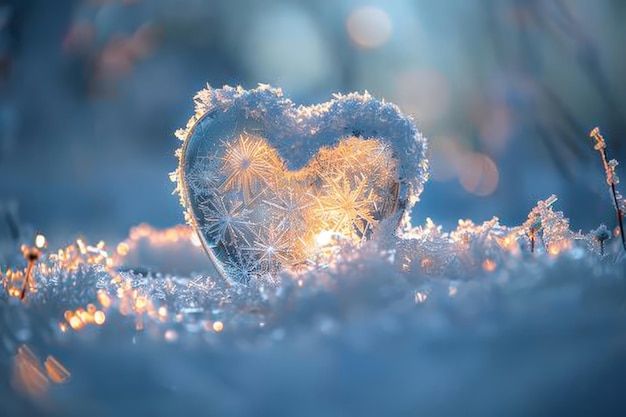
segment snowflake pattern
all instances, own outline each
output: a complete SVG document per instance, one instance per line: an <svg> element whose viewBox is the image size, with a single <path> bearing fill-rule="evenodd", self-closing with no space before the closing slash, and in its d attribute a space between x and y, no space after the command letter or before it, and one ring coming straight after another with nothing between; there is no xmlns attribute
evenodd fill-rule
<svg viewBox="0 0 626 417"><path fill-rule="evenodd" d="M353 236L355 232L362 238L366 233L376 222L372 217L373 191L367 187L368 183L367 177L362 175L357 181L356 187L352 185L352 181L345 177L335 177L326 184L324 193L316 199L318 203L317 213L325 229L340 233L345 236Z"/></svg>
<svg viewBox="0 0 626 417"><path fill-rule="evenodd" d="M325 236L329 233L358 245L374 231L379 221L387 217L396 210L398 198L398 163L388 143L375 139L365 139L351 136L340 140L335 147L323 147L303 169L290 172L276 151L262 137L244 133L228 141L221 141L218 149L209 154L199 152L186 172L186 182L193 199L197 202L199 227L206 244L231 280L246 283L253 279L277 283L277 277L283 269L296 270L299 266L312 262L324 262L321 236Z"/></svg>
<svg viewBox="0 0 626 417"><path fill-rule="evenodd" d="M204 215L204 219L206 223L202 230L210 237L210 241L221 242L230 245L241 243L248 243L246 237L255 225L249 221L249 217L251 210L247 209L243 201L233 198L228 198L224 195L219 197L205 200L199 205Z"/></svg>
<svg viewBox="0 0 626 417"><path fill-rule="evenodd" d="M276 152L271 149L263 139L257 137L245 135L240 135L236 140L226 143L224 156L222 158L223 163L221 170L226 176L225 180L220 186L220 191L225 192L232 190L237 190L243 193L245 201L249 202L252 198L253 193L257 193L264 188L267 178L271 178L276 172L282 170L282 163Z"/></svg>
<svg viewBox="0 0 626 417"><path fill-rule="evenodd" d="M220 174L220 169L219 162L216 157L212 155L211 156L207 156L199 157L192 168L187 175L187 179L190 189L198 196L206 196L212 194L219 184Z"/></svg>

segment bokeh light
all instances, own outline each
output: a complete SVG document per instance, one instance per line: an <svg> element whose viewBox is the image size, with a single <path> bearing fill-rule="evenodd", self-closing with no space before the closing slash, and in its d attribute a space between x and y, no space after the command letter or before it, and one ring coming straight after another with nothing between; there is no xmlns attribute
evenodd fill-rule
<svg viewBox="0 0 626 417"><path fill-rule="evenodd" d="M456 138L443 136L433 138L430 154L431 174L432 179L437 182L447 182L456 178L464 190L476 196L485 197L494 193L498 189L500 175L497 165L492 158L483 153L468 150L463 143Z"/></svg>
<svg viewBox="0 0 626 417"><path fill-rule="evenodd" d="M388 42L392 34L393 24L388 14L380 8L369 6L353 9L346 21L346 27L351 40L357 45L364 48L376 48Z"/></svg>
<svg viewBox="0 0 626 417"><path fill-rule="evenodd" d="M491 158L484 154L471 152L464 155L460 162L459 169L459 180L462 186L470 193L480 196L487 196L493 193L497 188L499 180L499 174L497 166Z"/></svg>

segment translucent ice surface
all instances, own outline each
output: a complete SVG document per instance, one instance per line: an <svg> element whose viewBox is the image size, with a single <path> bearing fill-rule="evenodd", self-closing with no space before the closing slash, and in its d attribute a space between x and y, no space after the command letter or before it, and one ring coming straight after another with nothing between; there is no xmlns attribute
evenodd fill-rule
<svg viewBox="0 0 626 417"><path fill-rule="evenodd" d="M230 282L247 282L253 279L274 280L281 270L296 270L326 263L333 246L340 242L358 246L375 232L382 220L389 218L400 219L403 212L417 201L427 177L426 142L409 118L401 114L396 106L378 101L365 94L336 95L330 102L310 107L297 107L278 90L265 86L250 91L228 87L202 90L196 97L196 113L185 128L176 134L185 142L179 152L180 164L173 177L189 222L197 231L204 247L219 272Z"/></svg>

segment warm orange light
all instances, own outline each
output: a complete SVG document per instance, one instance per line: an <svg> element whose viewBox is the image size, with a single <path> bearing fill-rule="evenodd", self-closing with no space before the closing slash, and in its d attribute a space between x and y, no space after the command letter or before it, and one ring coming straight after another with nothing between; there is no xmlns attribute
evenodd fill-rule
<svg viewBox="0 0 626 417"><path fill-rule="evenodd" d="M71 318L73 315L73 311L69 310L67 310L66 312L65 310L64 316L65 320L69 322Z"/></svg>
<svg viewBox="0 0 626 417"><path fill-rule="evenodd" d="M102 265L108 273L112 273L110 268L113 266L112 261L105 249L105 244L101 241L95 246L88 246L83 240L78 239L75 244L70 245L63 249L59 249L57 252L50 255L48 260L55 262L58 267L68 272L76 271L80 266L85 264L90 265Z"/></svg>
<svg viewBox="0 0 626 417"><path fill-rule="evenodd" d="M190 241L195 246L200 246L200 241L194 231L187 226L179 225L163 230L158 230L147 224L141 224L131 229L129 233L129 238L120 244L127 245L129 249L138 243L137 242L143 239L148 240L151 245L157 246L169 243L175 243L184 240Z"/></svg>
<svg viewBox="0 0 626 417"><path fill-rule="evenodd" d="M81 308L80 308L76 310L76 314L82 322L84 324L88 324L92 322L93 320L93 315Z"/></svg>
<svg viewBox="0 0 626 417"><path fill-rule="evenodd" d="M37 234L35 237L35 246L40 249L44 248L46 245L46 239L44 235L42 234Z"/></svg>
<svg viewBox="0 0 626 417"><path fill-rule="evenodd" d="M334 241L334 237L335 233L329 230L323 230L315 236L315 244L319 247L324 247L329 245Z"/></svg>
<svg viewBox="0 0 626 417"><path fill-rule="evenodd" d="M177 242L179 239L179 235L175 229L167 229L165 232L166 241L167 240L171 242Z"/></svg>
<svg viewBox="0 0 626 417"><path fill-rule="evenodd" d="M169 329L165 332L164 336L165 340L169 342L173 342L177 340L178 339L178 335L176 331L171 329Z"/></svg>
<svg viewBox="0 0 626 417"><path fill-rule="evenodd" d="M220 321L215 321L212 326L213 330L217 333L221 332L223 330L224 326L222 322Z"/></svg>
<svg viewBox="0 0 626 417"><path fill-rule="evenodd" d="M140 296L135 299L135 301L134 306L136 311L139 312L143 312L147 305L147 301L146 297L142 296Z"/></svg>
<svg viewBox="0 0 626 417"><path fill-rule="evenodd" d="M48 356L44 363L45 368L47 372L48 376L52 382L58 383L62 383L67 382L70 378L70 373L68 369L60 363L57 359L52 356Z"/></svg>
<svg viewBox="0 0 626 417"><path fill-rule="evenodd" d="M23 393L33 397L39 397L46 393L49 386L49 382L39 363L37 358L30 349L24 345L19 348L17 353L13 360L13 372L12 379L13 385Z"/></svg>
<svg viewBox="0 0 626 417"><path fill-rule="evenodd" d="M85 255L87 253L87 249L86 245L82 239L78 239L77 238L76 243L81 254Z"/></svg>
<svg viewBox="0 0 626 417"><path fill-rule="evenodd" d="M488 272L492 272L496 269L497 265L498 264L494 261L490 259L485 259L482 264L484 270Z"/></svg>
<svg viewBox="0 0 626 417"><path fill-rule="evenodd" d="M158 314L159 318L163 320L167 317L167 309L165 306L161 306L161 308L160 306L157 312L158 312Z"/></svg>
<svg viewBox="0 0 626 417"><path fill-rule="evenodd" d="M21 293L21 290L15 287L12 287L8 289L8 292L9 296L14 297L20 297Z"/></svg>
<svg viewBox="0 0 626 417"><path fill-rule="evenodd" d="M111 304L111 300L107 293L104 289L100 289L97 293L97 297L98 301L103 308L109 308Z"/></svg>
<svg viewBox="0 0 626 417"><path fill-rule="evenodd" d="M121 315L126 316L132 313L132 308L128 299L124 299L120 304L118 309Z"/></svg>
<svg viewBox="0 0 626 417"><path fill-rule="evenodd" d="M79 317L75 315L72 315L70 318L69 323L70 327L74 330L79 330L83 327L83 323Z"/></svg>
<svg viewBox="0 0 626 417"><path fill-rule="evenodd" d="M124 242L122 242L117 245L116 252L121 256L126 256L129 252L130 249L128 243Z"/></svg>
<svg viewBox="0 0 626 417"><path fill-rule="evenodd" d="M481 196L487 196L493 193L497 188L499 181L499 172L497 166L493 160L485 154L475 153L467 153L463 158L459 167L459 180L462 186L470 193Z"/></svg>
<svg viewBox="0 0 626 417"><path fill-rule="evenodd" d="M104 312L99 310L95 312L93 317L94 319L94 323L99 326L105 323L106 319L106 316Z"/></svg>

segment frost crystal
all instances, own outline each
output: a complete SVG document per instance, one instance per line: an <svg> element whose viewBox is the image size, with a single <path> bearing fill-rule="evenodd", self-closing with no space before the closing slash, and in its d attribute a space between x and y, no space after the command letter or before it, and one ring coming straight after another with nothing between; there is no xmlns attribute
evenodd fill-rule
<svg viewBox="0 0 626 417"><path fill-rule="evenodd" d="M586 237L588 243L588 247L591 251L603 256L605 255L605 242L611 238L611 234L605 224L601 224L597 229L589 233Z"/></svg>
<svg viewBox="0 0 626 417"><path fill-rule="evenodd" d="M569 227L569 220L563 216L562 212L552 210L552 206L557 200L557 196L553 195L543 201L539 201L536 207L532 209L526 222L519 228L519 234L529 239L530 243L531 251L534 251L540 230L542 232L541 236L546 250L555 255L562 250L571 246L573 239L581 238L580 236L572 232Z"/></svg>
<svg viewBox="0 0 626 417"><path fill-rule="evenodd" d="M312 265L324 265L330 253L327 236L336 236L358 246L371 237L381 221L410 208L418 199L427 176L426 143L411 121L392 104L378 102L366 94L337 95L330 102L310 107L296 107L277 90L261 84L256 90L247 91L240 88L205 89L195 96L196 112L183 131L176 134L185 141L179 152L180 165L172 176L191 224L199 233L201 241L219 272L231 282L247 282L254 278L275 281L282 270L297 270Z"/></svg>

